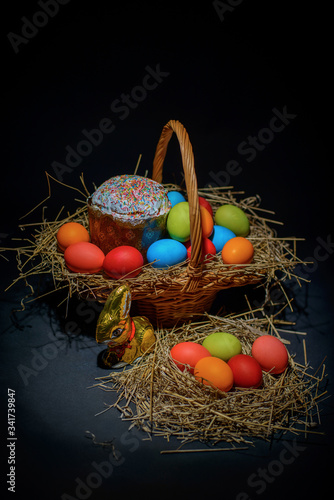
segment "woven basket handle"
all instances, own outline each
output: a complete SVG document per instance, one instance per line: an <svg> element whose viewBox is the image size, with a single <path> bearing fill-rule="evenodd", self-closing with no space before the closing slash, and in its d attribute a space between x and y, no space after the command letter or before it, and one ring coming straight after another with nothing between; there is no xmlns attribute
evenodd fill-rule
<svg viewBox="0 0 334 500"><path fill-rule="evenodd" d="M199 278L202 273L202 265L201 261L202 247L202 231L200 211L198 196L197 180L194 165L194 157L192 148L187 131L179 121L174 120L170 120L163 128L156 150L153 162L153 168L152 179L162 184L162 179L163 165L167 150L168 144L174 131L179 142L181 153L184 173L189 206L190 220L191 254L191 258L188 267L188 272L189 276ZM195 281L192 286L188 283L188 290L196 288Z"/></svg>

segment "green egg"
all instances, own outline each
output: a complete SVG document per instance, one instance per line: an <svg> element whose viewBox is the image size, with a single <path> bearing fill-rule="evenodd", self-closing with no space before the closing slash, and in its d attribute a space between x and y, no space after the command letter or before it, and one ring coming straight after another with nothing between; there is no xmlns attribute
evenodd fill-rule
<svg viewBox="0 0 334 500"><path fill-rule="evenodd" d="M216 224L227 228L231 230L236 236L240 236L245 237L249 234L250 228L249 221L246 215L243 210L236 206L228 204L224 204L218 208L214 216Z"/></svg>
<svg viewBox="0 0 334 500"><path fill-rule="evenodd" d="M231 358L236 355L242 353L242 347L240 342L237 337L229 333L225 332L214 332L206 337L203 342L202 345L209 351L211 355L219 358L226 362Z"/></svg>
<svg viewBox="0 0 334 500"><path fill-rule="evenodd" d="M189 206L188 202L184 201L176 204L171 209L168 215L167 220L167 230L170 237L181 242L189 241L190 235L190 227Z"/></svg>

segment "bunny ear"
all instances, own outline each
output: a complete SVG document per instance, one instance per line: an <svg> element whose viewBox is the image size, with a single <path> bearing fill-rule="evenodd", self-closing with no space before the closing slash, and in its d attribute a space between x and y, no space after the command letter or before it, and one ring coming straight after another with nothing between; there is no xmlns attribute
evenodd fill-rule
<svg viewBox="0 0 334 500"><path fill-rule="evenodd" d="M121 310L121 316L122 318L126 318L129 316L131 305L131 293L128 287L127 287L123 289L121 302L120 306Z"/></svg>
<svg viewBox="0 0 334 500"><path fill-rule="evenodd" d="M114 311L118 311L119 315L119 320L128 317L129 315L131 304L131 293L127 285L124 284L115 289L108 297L104 307L105 310Z"/></svg>

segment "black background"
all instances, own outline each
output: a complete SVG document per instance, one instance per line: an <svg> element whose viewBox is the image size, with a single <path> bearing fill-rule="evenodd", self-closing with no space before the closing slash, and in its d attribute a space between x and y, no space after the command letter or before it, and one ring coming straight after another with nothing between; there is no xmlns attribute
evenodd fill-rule
<svg viewBox="0 0 334 500"><path fill-rule="evenodd" d="M51 18L35 17L41 8L38 2L18 2L3 7L2 36L2 95L1 246L14 247L13 237L28 236L18 229L19 224L41 220L41 206L23 220L19 219L49 195L45 171L55 177L54 161L64 164L68 146L75 149L83 138L82 130L94 130L104 117L111 120L116 128L74 168L63 173L62 182L81 189L79 177L82 172L89 191L114 174L133 172L140 153L142 157L138 173L151 172L155 147L164 124L173 118L181 121L187 129L193 146L198 183L201 187L213 181L213 176L223 177L229 160L237 160L243 171L229 180L231 185L250 196L260 194L263 207L274 211L284 226L277 226L278 235L305 238L297 247L300 259L314 261L303 270L311 282L298 289L291 284L290 294L294 296L294 311L288 315L297 330L307 331L308 361L316 369L326 355L329 395L333 373L333 351L332 280L333 262L332 185L330 177L332 119L330 13L327 6L295 2L233 1L227 11L218 13L215 2L82 2L70 0ZM29 303L24 312L10 314L30 290L21 282L1 294L1 384L2 486L5 492L8 466L6 411L8 386L16 391L16 496L21 499L33 491L36 498L60 498L64 493L79 498L109 498L113 495L174 496L178 498L217 494L234 500L244 491L244 498L305 498L322 497L330 478L333 403L329 398L321 405L322 435L298 438L298 456L277 475L264 482L264 491L247 480L261 468L268 469L280 456L287 439L292 446L294 435L270 442L255 441L255 446L241 452L160 455L160 451L180 444L156 438L146 442L112 411L96 416L114 396L96 389L87 389L103 371L95 364L99 349L94 340L94 323L98 312L89 305L71 301L67 319L63 308L56 307L62 296ZM110 109L113 102L142 83L149 67L165 74L159 84L125 116ZM108 459L110 451L94 444L84 432L94 432L98 441L112 441L121 459L98 487L76 492L76 477L86 484L96 464ZM270 125L273 109L290 114L290 120L252 159L238 150L241 143ZM50 221L63 205L70 211L76 205L74 192L51 180L52 198L44 203ZM181 181L182 166L176 138L170 142L164 169L164 182ZM45 24L15 50L7 34L21 35L25 18ZM17 277L14 252L5 252L10 261L1 260L2 291ZM242 310L244 290L230 290L219 295L218 303ZM301 337L286 334L298 359L303 359ZM38 365L37 354L57 352L56 356ZM20 365L33 369L35 373L24 378ZM77 326L68 336L69 320Z"/></svg>

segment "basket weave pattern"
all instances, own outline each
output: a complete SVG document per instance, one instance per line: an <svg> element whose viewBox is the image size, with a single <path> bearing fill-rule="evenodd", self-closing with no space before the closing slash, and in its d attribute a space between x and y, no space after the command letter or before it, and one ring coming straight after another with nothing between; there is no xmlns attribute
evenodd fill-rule
<svg viewBox="0 0 334 500"><path fill-rule="evenodd" d="M178 322L193 318L198 315L208 312L218 292L223 289L257 283L263 279L268 271L267 266L252 265L240 267L239 270L217 267L217 262L221 263L221 256L216 256L210 264L203 265L201 258L202 248L202 232L199 202L198 198L199 194L195 172L193 151L187 131L179 121L171 120L163 128L154 156L152 179L162 184L163 163L167 152L168 144L174 132L179 142L182 159L190 216L191 247L192 246L191 258L186 266L176 267L175 273L156 270L156 277L151 280L142 280L142 274L130 283L133 300L136 304L139 313L150 318L152 323L166 326L173 326ZM111 289L106 289L96 292L100 300L105 300ZM256 226L252 231L256 233Z"/></svg>
<svg viewBox="0 0 334 500"><path fill-rule="evenodd" d="M123 278L128 284L132 294L132 302L140 314L147 316L154 325L169 327L182 322L191 320L209 310L218 292L227 288L262 283L268 286L274 280L282 280L293 277L293 268L301 261L296 257L295 238L288 238L295 242L292 250L286 238L278 238L274 230L267 223L269 219L260 216L263 212L274 213L259 207L260 201L258 196L241 199L235 197L237 193L223 187L198 189L194 166L194 157L191 144L186 130L180 122L172 120L164 126L155 152L152 179L162 184L162 171L169 141L175 132L180 146L190 215L191 245L192 246L191 259L166 269L157 269L148 264L144 265L139 275L132 279ZM66 266L63 255L57 248L57 231L64 223L72 221L78 222L88 228L89 224L86 201L90 194L81 178L85 192L79 192L84 196L83 204L74 213L61 220L59 215L55 221L49 221L43 217L34 235L27 240L27 245L17 249L17 260L20 273L19 279L27 280L31 275L51 273L55 289L68 289L68 298L77 293L82 298L105 302L112 290L120 284L119 280L113 280L102 272L94 274L73 273ZM202 231L198 195L207 199L214 211L223 204L233 204L244 210L250 222L250 233L248 237L254 248L254 257L251 264L232 266L224 264L220 253L203 264L201 260L202 244ZM181 189L177 185L164 185L169 190ZM28 270L28 263L33 263L33 267Z"/></svg>

